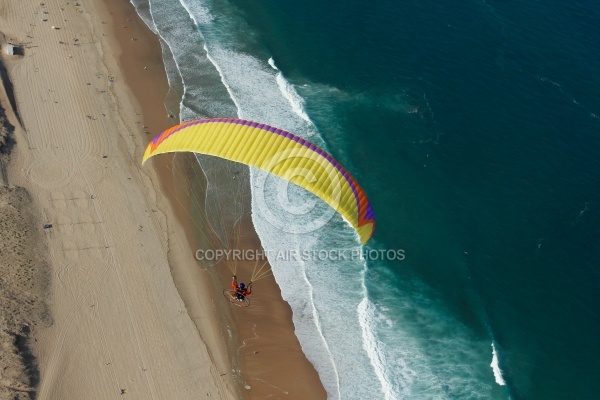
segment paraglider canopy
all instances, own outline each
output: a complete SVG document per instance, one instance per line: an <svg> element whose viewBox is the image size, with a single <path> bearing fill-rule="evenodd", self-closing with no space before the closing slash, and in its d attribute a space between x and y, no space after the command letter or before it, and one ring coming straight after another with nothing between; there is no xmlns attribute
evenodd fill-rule
<svg viewBox="0 0 600 400"><path fill-rule="evenodd" d="M173 127L155 137L147 147L143 159L143 163L154 155L172 152L195 152L219 157L253 166L290 181L306 189L319 197L334 209L355 228L363 244L367 242L373 234L375 223L373 210L364 192L353 177L329 154L315 145L298 136L275 127L255 122L231 118L215 118L190 121Z"/></svg>

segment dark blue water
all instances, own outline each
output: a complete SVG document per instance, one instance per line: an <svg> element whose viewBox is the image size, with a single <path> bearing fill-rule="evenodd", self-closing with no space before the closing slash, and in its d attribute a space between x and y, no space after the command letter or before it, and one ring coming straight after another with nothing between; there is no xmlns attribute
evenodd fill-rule
<svg viewBox="0 0 600 400"><path fill-rule="evenodd" d="M258 3L235 2L261 33L260 40L276 58L278 67L294 82L319 82L346 92L352 99L340 99L326 110L342 125L343 137L328 137L328 129L321 130L333 153L351 166L369 194L380 221L375 238L389 247L404 247L408 256L405 264L390 264L394 280L413 273L434 289L456 316L480 336L492 335L499 349L500 364L514 398L596 398L595 379L599 353L600 321L596 298L600 288L600 76L600 5L583 1L517 2L477 1L458 3L402 1L358 2L295 2L265 1ZM321 99L312 92L305 109L324 128L331 116L319 112Z"/></svg>
<svg viewBox="0 0 600 400"><path fill-rule="evenodd" d="M203 37L189 52L204 58L206 49L217 67L213 71L203 68L203 75L212 75L215 88L224 80L230 87L194 92L189 75L187 106L199 115L229 115L236 106L238 114L278 125L292 119L282 107L260 108L272 100L265 77L274 73L265 61L270 57L304 102L302 107L323 145L354 174L369 195L378 219L377 230L369 248L405 250L405 261L369 262L363 276L370 306L358 311L373 314L373 333L386 368L378 377L386 397L422 398L596 399L598 391L595 386L600 354L600 312L596 306L600 282L600 6L590 1L467 1L462 3L406 1L399 2L245 1L238 0L205 2L195 1L186 3L203 7L195 23ZM503 386L490 367L494 342ZM308 129L303 124L290 122L292 131ZM172 5L169 16L182 12ZM369 352L371 368L379 368ZM184 66L193 70L193 61L187 60Z"/></svg>

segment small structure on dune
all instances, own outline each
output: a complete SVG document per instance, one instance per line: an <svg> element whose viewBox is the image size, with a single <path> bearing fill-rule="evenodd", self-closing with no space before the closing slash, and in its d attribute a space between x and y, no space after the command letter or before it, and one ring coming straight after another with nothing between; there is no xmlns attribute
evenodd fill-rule
<svg viewBox="0 0 600 400"><path fill-rule="evenodd" d="M5 48L6 50L6 54L10 56L20 56L24 55L24 49L20 46L8 43Z"/></svg>

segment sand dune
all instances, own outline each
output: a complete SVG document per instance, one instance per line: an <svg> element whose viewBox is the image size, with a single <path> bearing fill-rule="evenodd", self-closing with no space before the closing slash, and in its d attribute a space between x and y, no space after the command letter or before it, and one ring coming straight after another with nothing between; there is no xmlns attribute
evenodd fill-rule
<svg viewBox="0 0 600 400"><path fill-rule="evenodd" d="M44 241L40 237L40 223L38 210L33 205L31 196L24 188L0 186L0 311L0 386L0 399L27 399L39 381L39 370L31 352L31 347L28 341L32 330L49 326L51 322L47 301L49 292L50 270L44 256L46 252Z"/></svg>

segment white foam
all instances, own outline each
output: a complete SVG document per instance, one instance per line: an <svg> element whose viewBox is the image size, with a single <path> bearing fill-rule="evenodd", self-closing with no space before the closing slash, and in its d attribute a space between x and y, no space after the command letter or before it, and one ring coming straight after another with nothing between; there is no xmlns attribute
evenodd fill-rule
<svg viewBox="0 0 600 400"><path fill-rule="evenodd" d="M214 21L214 18L208 9L199 3L191 3L181 0L179 0L180 3L197 26L202 25L208 25ZM220 68L218 63L212 58L205 40L204 39L203 49L209 62L214 66L220 77L222 83L226 89L230 98L234 103L239 116L240 113L240 106L236 101L236 99L232 92L230 87L227 83L222 71ZM194 117L193 112L186 110L183 102L185 98L185 91L180 108L180 112L183 118L181 119L190 119ZM200 31L199 34L202 38L202 34ZM186 90L187 86L184 86L184 90Z"/></svg>
<svg viewBox="0 0 600 400"><path fill-rule="evenodd" d="M377 377L381 385L382 394L386 400L394 400L400 398L400 394L395 392L392 384L387 375L385 366L389 363L386 360L385 353L380 342L376 338L375 334L372 329L375 323L373 305L367 298L365 292L365 296L361 302L357 310L359 317L359 322L362 330L363 346L375 371Z"/></svg>
<svg viewBox="0 0 600 400"><path fill-rule="evenodd" d="M273 69L277 71L276 81L283 97L287 99L294 112L301 118L305 121L312 124L311 120L305 112L303 107L304 103L304 99L299 95L293 85L288 82L283 76L281 72L276 66L274 62L273 58L269 58L268 63Z"/></svg>
<svg viewBox="0 0 600 400"><path fill-rule="evenodd" d="M188 3L184 1L180 0L180 2L193 19L197 25L207 25L213 22L214 18L207 7L198 2Z"/></svg>
<svg viewBox="0 0 600 400"><path fill-rule="evenodd" d="M268 63L274 70L279 71L279 70L276 66L274 62L274 60L272 57L268 59Z"/></svg>
<svg viewBox="0 0 600 400"><path fill-rule="evenodd" d="M302 117L303 111L299 105L300 99L294 104L295 108L290 106L293 95L286 96L281 90L276 75L278 74L258 59L250 55L230 49L218 43L208 45L207 51L211 61L218 70L224 84L238 109L238 117L246 119L258 121L284 129L304 137L314 136L315 130L307 116Z"/></svg>
<svg viewBox="0 0 600 400"><path fill-rule="evenodd" d="M497 384L502 386L506 385L506 383L503 378L501 369L499 368L499 364L496 350L493 342L491 345L493 350L493 354L492 361L490 365L493 371L494 376Z"/></svg>
<svg viewBox="0 0 600 400"><path fill-rule="evenodd" d="M205 44L204 49L206 51L208 60L212 63L218 72L222 82L224 86L229 94L231 99L235 104L238 116L242 115L242 109L240 104L226 80L223 72L216 60L211 56L207 46Z"/></svg>

